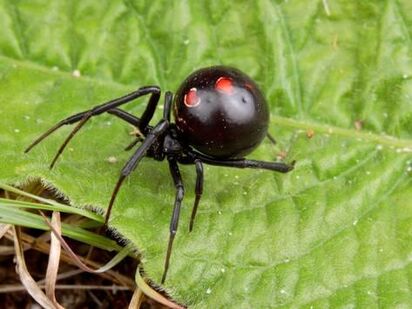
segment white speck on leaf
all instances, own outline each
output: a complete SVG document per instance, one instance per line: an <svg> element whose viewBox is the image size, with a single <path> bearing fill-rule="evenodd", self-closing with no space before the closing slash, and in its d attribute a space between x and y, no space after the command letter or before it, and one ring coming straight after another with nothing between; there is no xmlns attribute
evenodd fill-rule
<svg viewBox="0 0 412 309"><path fill-rule="evenodd" d="M115 156L112 156L108 157L106 161L112 164L117 163L118 161L116 157Z"/></svg>
<svg viewBox="0 0 412 309"><path fill-rule="evenodd" d="M72 76L77 78L81 76L81 72L77 69L72 72Z"/></svg>

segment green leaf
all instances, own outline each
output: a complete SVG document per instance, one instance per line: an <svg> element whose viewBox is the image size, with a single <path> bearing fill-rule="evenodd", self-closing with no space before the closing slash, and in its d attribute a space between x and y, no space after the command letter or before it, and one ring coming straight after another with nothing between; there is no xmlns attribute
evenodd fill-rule
<svg viewBox="0 0 412 309"><path fill-rule="evenodd" d="M237 67L254 78L266 94L272 113L270 131L278 141L276 148L266 141L249 157L272 161L279 153L287 152L287 161L297 159L296 169L285 176L265 171L207 167L205 171L205 186L194 231L188 231L196 175L193 166L182 166L186 194L166 285L176 299L195 308L340 307L412 307L412 253L412 42L412 5L410 1L247 1L62 1L0 1L0 146L0 182L19 183L38 176L68 197L74 206L106 207L122 166L130 155L122 149L131 142L130 127L109 115L103 115L91 120L72 141L53 171L47 167L70 128L62 128L25 156L23 151L33 139L63 118L146 85L159 84L163 90L175 91L181 81L194 69L214 64L224 64ZM166 163L145 159L126 182L116 201L110 224L142 250L146 274L155 281L161 280L174 192ZM147 101L140 99L124 108L136 115L141 115ZM108 157L115 157L118 163L109 163Z"/></svg>

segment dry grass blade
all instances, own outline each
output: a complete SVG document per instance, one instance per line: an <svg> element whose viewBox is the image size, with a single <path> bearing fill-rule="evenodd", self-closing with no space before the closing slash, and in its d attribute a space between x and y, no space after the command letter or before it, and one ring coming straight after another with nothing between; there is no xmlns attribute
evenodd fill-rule
<svg viewBox="0 0 412 309"><path fill-rule="evenodd" d="M98 274L107 279L115 282L123 286L127 286L131 290L133 290L135 286L135 282L129 278L121 274L111 270L107 271L109 272L103 273ZM50 253L50 247L49 243L39 241L35 238L27 234L23 233L21 238L27 246L33 249L46 254ZM71 265L76 265L73 260L71 256L69 256L66 252L62 252L61 260ZM81 256L80 258L83 263L87 263L97 268L99 265L95 262L91 260L87 260ZM5 234L7 238L13 240L15 236L10 233Z"/></svg>
<svg viewBox="0 0 412 309"><path fill-rule="evenodd" d="M71 284L73 285L67 284L57 284L55 287L56 290L103 290L115 292L122 291L127 291L131 290L127 287L124 287L112 285L108 286L102 285L87 285ZM13 284L9 284L11 285L4 285L0 286L0 293L8 293L22 291L26 291L26 290L25 286L21 285ZM39 284L39 282L37 282L40 288L43 289L45 288L45 284Z"/></svg>
<svg viewBox="0 0 412 309"><path fill-rule="evenodd" d="M60 234L57 232L43 212L39 211L39 212L44 219L47 224L50 228L52 232L60 242L61 245L73 259L74 262L78 267L87 272L94 273L102 273L107 271L113 267L118 263L130 253L131 249L125 248L118 253L115 257L103 266L97 269L93 269L84 264L81 260L73 251Z"/></svg>
<svg viewBox="0 0 412 309"><path fill-rule="evenodd" d="M15 254L15 251L13 246L0 246L0 256L10 256Z"/></svg>
<svg viewBox="0 0 412 309"><path fill-rule="evenodd" d="M19 284L3 284L5 285L0 285L0 294L3 293L8 293L20 291L25 291L25 287L23 285ZM76 269L77 270L74 270L59 274L56 279L59 280L72 277L79 274L83 272L84 271L80 270ZM37 285L38 284L40 288L45 289L45 283L46 281L47 280L44 279L37 281ZM56 290L61 289L69 289L70 285L56 285L55 288ZM121 289L127 290L131 290L127 287L121 287ZM72 286L73 290L74 289L79 286L77 284ZM13 256L15 252L13 246ZM106 289L106 287L103 288Z"/></svg>
<svg viewBox="0 0 412 309"><path fill-rule="evenodd" d="M56 307L50 299L45 295L41 289L37 284L28 271L24 258L21 240L20 234L21 234L19 227L13 227L15 248L16 252L17 268L21 281L26 288L29 294L42 306L47 309L55 309Z"/></svg>
<svg viewBox="0 0 412 309"><path fill-rule="evenodd" d="M131 300L129 304L128 309L139 309L143 300L143 294L142 290L138 287L137 286L134 292Z"/></svg>
<svg viewBox="0 0 412 309"><path fill-rule="evenodd" d="M54 303L57 308L62 309L63 307L57 302L55 294L55 288L56 284L60 258L61 252L61 247L59 239L55 235L54 233L51 233L51 240L50 251L47 269L46 276L46 283L45 288L47 297ZM58 234L61 235L61 227L60 212L52 212L52 220L51 224L55 229Z"/></svg>
<svg viewBox="0 0 412 309"><path fill-rule="evenodd" d="M137 270L136 275L136 283L138 287L146 296L151 298L159 303L169 307L173 309L185 309L186 307L177 304L169 300L155 290L149 285L146 282L141 276L139 270Z"/></svg>
<svg viewBox="0 0 412 309"><path fill-rule="evenodd" d="M4 236L11 227L11 225L9 224L0 224L0 239Z"/></svg>

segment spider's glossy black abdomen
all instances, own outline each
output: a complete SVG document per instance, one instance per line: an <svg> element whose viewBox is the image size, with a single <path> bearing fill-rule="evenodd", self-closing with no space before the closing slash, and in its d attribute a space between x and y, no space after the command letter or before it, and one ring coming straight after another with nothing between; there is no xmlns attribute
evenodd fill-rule
<svg viewBox="0 0 412 309"><path fill-rule="evenodd" d="M261 92L253 80L239 70L223 66L216 66L198 70L193 73L182 83L176 94L174 104L174 115L177 128L182 141L206 155L216 158L242 158L256 148L266 135L269 121L269 114L267 104Z"/></svg>

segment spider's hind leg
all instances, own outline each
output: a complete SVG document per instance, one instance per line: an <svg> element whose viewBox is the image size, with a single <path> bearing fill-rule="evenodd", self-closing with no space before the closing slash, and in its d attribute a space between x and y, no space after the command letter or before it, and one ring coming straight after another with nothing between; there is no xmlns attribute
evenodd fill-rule
<svg viewBox="0 0 412 309"><path fill-rule="evenodd" d="M121 171L120 176L113 191L109 205L106 212L104 225L108 226L107 225L108 221L110 217L111 211L118 193L126 177L128 177L135 169L141 160L146 154L149 149L156 141L169 127L169 122L162 120L154 127L146 137L141 145L137 148L135 152L130 158Z"/></svg>

